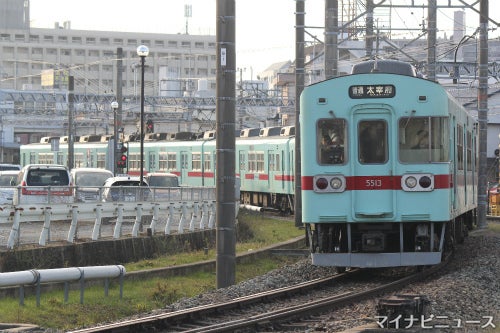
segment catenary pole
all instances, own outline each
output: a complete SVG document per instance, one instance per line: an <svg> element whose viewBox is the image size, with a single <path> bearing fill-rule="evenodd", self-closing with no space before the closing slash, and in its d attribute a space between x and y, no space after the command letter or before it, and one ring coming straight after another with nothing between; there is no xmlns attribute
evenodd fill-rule
<svg viewBox="0 0 500 333"><path fill-rule="evenodd" d="M436 45L437 23L437 5L436 0L428 0L428 23L427 34L428 50L427 73L427 78L432 81L436 81Z"/></svg>
<svg viewBox="0 0 500 333"><path fill-rule="evenodd" d="M480 0L480 35L479 40L479 76L478 99L479 152L478 189L478 206L477 215L479 228L487 228L486 216L487 204L487 137L488 115L488 14L489 16L488 0Z"/></svg>
<svg viewBox="0 0 500 333"><path fill-rule="evenodd" d="M235 0L217 0L216 17L217 63L216 86L216 208L216 245L217 251L216 258L217 288L223 288L235 284L235 250L236 244L235 221L235 114L236 107L235 84L236 59L235 49Z"/></svg>
<svg viewBox="0 0 500 333"><path fill-rule="evenodd" d="M338 5L338 0L325 0L325 69L325 79L329 79L338 76Z"/></svg>
<svg viewBox="0 0 500 333"><path fill-rule="evenodd" d="M295 201L294 206L295 226L302 227L301 183L301 161L300 138L301 133L299 120L300 116L300 96L304 88L304 74L305 58L304 53L305 9L305 0L296 0L296 42L295 55L296 59L295 78L296 82L295 89L295 157L295 164L294 162L295 170L294 182L295 186Z"/></svg>

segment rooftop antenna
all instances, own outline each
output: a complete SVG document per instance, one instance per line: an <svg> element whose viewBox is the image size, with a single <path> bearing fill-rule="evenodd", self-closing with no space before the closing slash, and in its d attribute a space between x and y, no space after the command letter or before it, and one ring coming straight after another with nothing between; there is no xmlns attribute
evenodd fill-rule
<svg viewBox="0 0 500 333"><path fill-rule="evenodd" d="M184 16L186 20L185 29L185 34L187 35L189 34L188 29L188 21L192 16L192 5L190 4L185 4L184 7Z"/></svg>

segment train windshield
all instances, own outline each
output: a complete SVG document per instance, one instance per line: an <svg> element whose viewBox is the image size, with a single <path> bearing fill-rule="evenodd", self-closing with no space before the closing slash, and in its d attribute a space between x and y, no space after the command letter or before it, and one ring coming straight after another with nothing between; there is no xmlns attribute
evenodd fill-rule
<svg viewBox="0 0 500 333"><path fill-rule="evenodd" d="M336 118L334 119L320 119L317 124L317 131L316 136L317 140L318 164L344 164L346 160L345 153L347 147L345 142L346 134L346 121L343 119Z"/></svg>
<svg viewBox="0 0 500 333"><path fill-rule="evenodd" d="M366 120L359 122L358 126L359 140L358 138L359 148L358 150L359 154L359 161L363 164L379 164L387 162L388 158L387 131L387 123L383 120Z"/></svg>
<svg viewBox="0 0 500 333"><path fill-rule="evenodd" d="M401 162L406 163L418 163L445 162L449 162L449 133L448 118L444 117L404 117L399 120L399 157Z"/></svg>

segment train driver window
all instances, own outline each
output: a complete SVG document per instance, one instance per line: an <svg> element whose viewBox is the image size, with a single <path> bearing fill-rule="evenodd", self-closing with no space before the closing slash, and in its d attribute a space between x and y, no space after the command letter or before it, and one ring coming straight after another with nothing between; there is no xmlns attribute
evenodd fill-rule
<svg viewBox="0 0 500 333"><path fill-rule="evenodd" d="M316 133L318 160L319 164L344 164L345 160L345 154L346 122L342 119L334 118L336 119L320 119L317 124L317 133Z"/></svg>
<svg viewBox="0 0 500 333"><path fill-rule="evenodd" d="M358 145L359 161L363 164L379 164L384 163L388 160L387 137L387 125L385 121L381 120L367 120L365 121L360 121L358 125L358 136L359 134Z"/></svg>

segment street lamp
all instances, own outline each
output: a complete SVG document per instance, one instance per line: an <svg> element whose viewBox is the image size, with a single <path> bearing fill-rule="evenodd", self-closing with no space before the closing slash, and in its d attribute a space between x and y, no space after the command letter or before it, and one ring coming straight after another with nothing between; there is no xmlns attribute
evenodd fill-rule
<svg viewBox="0 0 500 333"><path fill-rule="evenodd" d="M140 187L143 183L144 173L144 88L145 84L144 81L145 59L148 55L149 51L148 47L144 45L137 46L137 54L141 59L141 95L140 118Z"/></svg>
<svg viewBox="0 0 500 333"><path fill-rule="evenodd" d="M118 140L117 119L117 110L119 106L118 102L114 100L111 104L111 107L113 111L113 131L114 129L113 135L114 139L113 154L114 160L113 158L114 164L113 169L115 176L117 173L117 167L116 163L117 159L117 150Z"/></svg>

